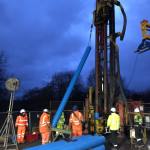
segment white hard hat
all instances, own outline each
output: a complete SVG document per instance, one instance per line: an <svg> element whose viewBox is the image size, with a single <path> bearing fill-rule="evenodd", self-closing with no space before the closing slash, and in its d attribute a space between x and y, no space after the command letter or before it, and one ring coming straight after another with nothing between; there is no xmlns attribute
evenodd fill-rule
<svg viewBox="0 0 150 150"><path fill-rule="evenodd" d="M137 113L140 112L139 108L135 108L134 111L135 112Z"/></svg>
<svg viewBox="0 0 150 150"><path fill-rule="evenodd" d="M25 113L26 112L25 109L21 109L20 112L21 113Z"/></svg>
<svg viewBox="0 0 150 150"><path fill-rule="evenodd" d="M49 112L49 110L47 109L43 109L43 112Z"/></svg>
<svg viewBox="0 0 150 150"><path fill-rule="evenodd" d="M111 112L116 112L116 108L112 107L111 110Z"/></svg>

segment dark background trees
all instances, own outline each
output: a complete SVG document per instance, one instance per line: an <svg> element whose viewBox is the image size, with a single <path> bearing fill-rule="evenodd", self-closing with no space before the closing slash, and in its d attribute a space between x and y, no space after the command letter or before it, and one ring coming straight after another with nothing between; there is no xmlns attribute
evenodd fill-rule
<svg viewBox="0 0 150 150"><path fill-rule="evenodd" d="M50 81L44 86L42 87L36 87L28 91L21 97L19 97L15 98L15 101L14 110L20 110L20 108L26 108L24 109L31 111L29 110L35 111L39 110L39 111L46 107L49 108L52 101L54 109L57 109L58 105L58 102L56 105L56 101L61 101L73 76L74 72L75 71L67 71L65 72L60 72L53 74ZM90 72L88 77L87 78L87 83L85 84L81 76L80 75L78 79L69 98L69 101L84 101L86 97L88 91L88 87L90 86L95 87L95 70L93 67ZM10 93L6 90L5 86L5 82L8 78L10 76L6 74L7 65L7 61L6 56L5 56L3 51L1 51L0 54L0 111L5 111L8 109L9 99ZM122 81L122 82L124 86L124 90L126 95L128 99L139 100L143 100L148 103L150 96L150 90L149 90L142 92L136 92L128 90L125 84L125 80Z"/></svg>
<svg viewBox="0 0 150 150"><path fill-rule="evenodd" d="M72 71L67 71L69 72L63 72L55 73L52 77L51 81L45 86L40 88L35 88L25 93L22 98L22 107L28 110L41 110L46 107L49 108L50 106L50 102L53 102L53 106L56 110L58 103L56 105L56 101L61 101L71 80L73 73ZM70 96L69 101L83 101L85 97L86 92L85 89L84 84L81 77L79 77ZM18 109L16 108L15 108L13 109Z"/></svg>

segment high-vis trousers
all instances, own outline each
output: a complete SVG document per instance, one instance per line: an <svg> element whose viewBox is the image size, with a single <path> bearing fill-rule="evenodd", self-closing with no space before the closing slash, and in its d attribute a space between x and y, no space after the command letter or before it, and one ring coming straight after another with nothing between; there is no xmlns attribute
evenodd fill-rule
<svg viewBox="0 0 150 150"><path fill-rule="evenodd" d="M18 126L17 133L17 142L20 143L24 143L24 139L26 128L25 126Z"/></svg>
<svg viewBox="0 0 150 150"><path fill-rule="evenodd" d="M50 132L43 132L45 133L41 133L42 140L42 144L45 144L49 142L50 138Z"/></svg>
<svg viewBox="0 0 150 150"><path fill-rule="evenodd" d="M81 136L82 134L82 125L72 125L72 136Z"/></svg>

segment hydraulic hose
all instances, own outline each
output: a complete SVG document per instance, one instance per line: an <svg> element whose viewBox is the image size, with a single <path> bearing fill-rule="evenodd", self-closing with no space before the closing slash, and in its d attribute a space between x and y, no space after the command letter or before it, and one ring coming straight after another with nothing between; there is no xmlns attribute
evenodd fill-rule
<svg viewBox="0 0 150 150"><path fill-rule="evenodd" d="M117 33L119 37L120 35L120 40L123 40L124 38L124 37L126 30L127 22L127 18L126 14L122 5L119 1L115 1L115 5L119 6L123 16L123 25L122 32L119 32Z"/></svg>

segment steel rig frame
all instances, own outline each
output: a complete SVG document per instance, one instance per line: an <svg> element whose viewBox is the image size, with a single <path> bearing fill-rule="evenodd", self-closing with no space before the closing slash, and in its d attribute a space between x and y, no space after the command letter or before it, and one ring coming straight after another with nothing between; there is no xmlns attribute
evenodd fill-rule
<svg viewBox="0 0 150 150"><path fill-rule="evenodd" d="M95 79L96 77L95 98L95 112L102 112L106 114L106 113L110 111L108 109L113 106L115 102L116 102L120 99L121 100L125 99L124 92L123 93L120 77L119 55L119 49L116 43L116 38L120 36L120 40L123 40L125 34L127 21L126 15L124 10L120 2L116 0L96 0L96 9L93 14L94 16L94 23L96 30L96 42L95 63L95 68L96 74ZM120 7L120 9L122 13L124 22L123 23L123 27L121 32L115 32L115 5Z"/></svg>

